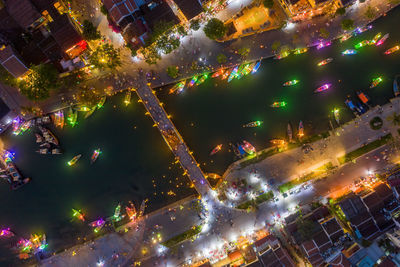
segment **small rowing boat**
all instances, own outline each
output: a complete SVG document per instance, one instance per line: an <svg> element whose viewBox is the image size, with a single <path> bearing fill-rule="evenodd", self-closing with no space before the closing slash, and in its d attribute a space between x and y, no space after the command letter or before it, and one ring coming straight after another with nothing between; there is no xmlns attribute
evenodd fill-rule
<svg viewBox="0 0 400 267"><path fill-rule="evenodd" d="M286 86L291 86L295 85L299 83L299 80L290 80L292 81L288 81L283 84L283 86L288 87Z"/></svg>
<svg viewBox="0 0 400 267"><path fill-rule="evenodd" d="M243 144L242 147L243 149L246 153L251 155L252 154L256 153L256 151L255 147L245 140L243 140Z"/></svg>
<svg viewBox="0 0 400 267"><path fill-rule="evenodd" d="M93 164L97 159L101 153L101 151L98 147L98 149L95 149L91 157L91 164Z"/></svg>
<svg viewBox="0 0 400 267"><path fill-rule="evenodd" d="M322 92L328 90L331 86L331 84L327 83L317 88L314 92L317 93Z"/></svg>
<svg viewBox="0 0 400 267"><path fill-rule="evenodd" d="M205 82L205 81L208 77L208 73L205 74L200 77L201 78L196 81L196 85L198 86Z"/></svg>
<svg viewBox="0 0 400 267"><path fill-rule="evenodd" d="M72 209L73 213L73 217L74 217L82 221L85 221L84 214L80 211L82 210L78 210Z"/></svg>
<svg viewBox="0 0 400 267"><path fill-rule="evenodd" d="M400 50L400 46L398 45L395 46L385 51L384 54L388 55L393 53L399 50Z"/></svg>
<svg viewBox="0 0 400 267"><path fill-rule="evenodd" d="M383 81L383 78L382 77L378 77L373 79L371 84L370 87L370 88L374 88L375 87Z"/></svg>
<svg viewBox="0 0 400 267"><path fill-rule="evenodd" d="M323 66L333 61L333 58L328 58L326 59L321 61L316 65L319 66Z"/></svg>
<svg viewBox="0 0 400 267"><path fill-rule="evenodd" d="M325 42L321 41L317 46L317 48L318 50L326 47L331 45L332 43L331 41L327 41Z"/></svg>
<svg viewBox="0 0 400 267"><path fill-rule="evenodd" d="M210 153L210 157L211 156L219 152L222 148L222 144L217 145Z"/></svg>
<svg viewBox="0 0 400 267"><path fill-rule="evenodd" d="M294 54L302 54L307 52L308 50L308 48L298 48L294 50Z"/></svg>
<svg viewBox="0 0 400 267"><path fill-rule="evenodd" d="M298 137L301 138L304 136L304 129L302 121L299 122Z"/></svg>
<svg viewBox="0 0 400 267"><path fill-rule="evenodd" d="M293 133L292 128L290 123L288 123L287 130L288 142L291 143L293 139Z"/></svg>
<svg viewBox="0 0 400 267"><path fill-rule="evenodd" d="M275 102L270 105L271 107L276 108L284 107L288 104L284 101L280 101L282 102Z"/></svg>
<svg viewBox="0 0 400 267"><path fill-rule="evenodd" d="M348 49L344 51L343 50L342 55L352 55L357 54L357 51L353 49Z"/></svg>
<svg viewBox="0 0 400 267"><path fill-rule="evenodd" d="M85 113L84 118L86 119L92 115L96 109L96 106L93 107L88 111Z"/></svg>
<svg viewBox="0 0 400 267"><path fill-rule="evenodd" d="M262 125L263 122L261 121L256 121L248 123L244 125L243 126L243 127L248 128L258 127Z"/></svg>
<svg viewBox="0 0 400 267"><path fill-rule="evenodd" d="M74 157L69 161L66 163L70 166L74 166L72 165L76 164L76 162L80 159L82 155L80 154Z"/></svg>
<svg viewBox="0 0 400 267"><path fill-rule="evenodd" d="M236 66L231 72L228 78L228 82L229 82L234 78L235 78L237 71L238 73L239 66Z"/></svg>
<svg viewBox="0 0 400 267"><path fill-rule="evenodd" d="M126 93L124 98L124 102L125 106L128 106L131 102L131 91L128 89Z"/></svg>
<svg viewBox="0 0 400 267"><path fill-rule="evenodd" d="M98 109L103 107L106 100L106 96L103 96L98 103L97 106Z"/></svg>
<svg viewBox="0 0 400 267"><path fill-rule="evenodd" d="M376 42L375 46L379 46L383 44L389 37L389 33L388 33L384 35L380 40Z"/></svg>
<svg viewBox="0 0 400 267"><path fill-rule="evenodd" d="M364 93L360 91L359 92L358 90L357 95L361 101L365 104L367 104L369 101L369 97Z"/></svg>
<svg viewBox="0 0 400 267"><path fill-rule="evenodd" d="M261 60L257 62L251 72L253 74L257 72L261 64Z"/></svg>
<svg viewBox="0 0 400 267"><path fill-rule="evenodd" d="M335 120L337 123L338 124L340 124L340 117L339 110L338 108L334 108L333 111L334 116Z"/></svg>

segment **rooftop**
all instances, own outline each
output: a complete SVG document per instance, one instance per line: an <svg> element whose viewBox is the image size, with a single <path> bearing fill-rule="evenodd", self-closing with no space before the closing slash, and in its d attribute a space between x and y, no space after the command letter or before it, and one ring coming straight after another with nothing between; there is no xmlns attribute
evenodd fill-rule
<svg viewBox="0 0 400 267"><path fill-rule="evenodd" d="M41 17L41 14L40 14L29 0L5 0L5 4L9 13L22 28L26 29L33 23Z"/></svg>

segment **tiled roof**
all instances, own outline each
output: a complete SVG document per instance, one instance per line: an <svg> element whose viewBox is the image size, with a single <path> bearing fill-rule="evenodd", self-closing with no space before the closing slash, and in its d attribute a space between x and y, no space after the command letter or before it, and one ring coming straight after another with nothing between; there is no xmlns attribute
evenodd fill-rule
<svg viewBox="0 0 400 267"><path fill-rule="evenodd" d="M201 5L199 1L197 0L174 0L174 1L179 8L188 20L189 20L195 17L200 14L203 10Z"/></svg>
<svg viewBox="0 0 400 267"><path fill-rule="evenodd" d="M332 267L350 267L351 265L351 264L347 258L341 253L331 262L330 263Z"/></svg>
<svg viewBox="0 0 400 267"><path fill-rule="evenodd" d="M279 261L275 254L274 253L272 249L270 249L261 255L260 254L260 258L264 265L270 267L278 267L282 266Z"/></svg>
<svg viewBox="0 0 400 267"><path fill-rule="evenodd" d="M310 256L318 252L318 249L315 243L311 240L307 241L306 241L301 244L301 245L306 253L308 257L309 256Z"/></svg>
<svg viewBox="0 0 400 267"><path fill-rule="evenodd" d="M41 15L29 0L6 0L5 2L7 9L9 13L22 28L26 29L34 22L41 17Z"/></svg>
<svg viewBox="0 0 400 267"><path fill-rule="evenodd" d="M339 224L336 219L336 218L333 217L327 221L323 223L322 222L322 226L328 234L329 235L331 235L343 229L341 227Z"/></svg>
<svg viewBox="0 0 400 267"><path fill-rule="evenodd" d="M318 248L321 252L323 252L332 245L331 241L330 240L324 231L323 232L322 229L318 233L313 236L313 239Z"/></svg>
<svg viewBox="0 0 400 267"><path fill-rule="evenodd" d="M2 50L0 50L0 61L3 67L11 74L16 78L22 76L28 69L23 62L19 59L19 55L14 51L10 45L8 45Z"/></svg>
<svg viewBox="0 0 400 267"><path fill-rule="evenodd" d="M380 197L377 192L374 191L362 198L363 201L370 211L375 210L373 209L378 209L381 207L383 207L383 203Z"/></svg>
<svg viewBox="0 0 400 267"><path fill-rule="evenodd" d="M50 30L52 35L56 41L59 45L64 51L72 47L76 44L83 40L81 36L75 28L71 21L70 21L68 16L69 15L65 14L61 16L60 16L53 21L54 22L49 23Z"/></svg>
<svg viewBox="0 0 400 267"><path fill-rule="evenodd" d="M355 217L358 217L360 213L366 212L366 208L360 197L354 194L351 194L350 196L340 202L339 201L339 205L346 216L350 220Z"/></svg>
<svg viewBox="0 0 400 267"><path fill-rule="evenodd" d="M318 253L315 254L311 257L308 258L309 261L313 267L318 267L323 265L324 261L324 260L320 254Z"/></svg>
<svg viewBox="0 0 400 267"><path fill-rule="evenodd" d="M379 185L374 188L375 191L379 196L381 198L384 200L385 200L393 196L393 191L391 189L387 184L384 183Z"/></svg>
<svg viewBox="0 0 400 267"><path fill-rule="evenodd" d="M378 266L379 267L396 267L396 265L390 258L386 257Z"/></svg>
<svg viewBox="0 0 400 267"><path fill-rule="evenodd" d="M119 23L124 17L134 13L134 11L138 9L138 8L134 0L103 0L103 3L107 9L109 13L109 14L116 23Z"/></svg>

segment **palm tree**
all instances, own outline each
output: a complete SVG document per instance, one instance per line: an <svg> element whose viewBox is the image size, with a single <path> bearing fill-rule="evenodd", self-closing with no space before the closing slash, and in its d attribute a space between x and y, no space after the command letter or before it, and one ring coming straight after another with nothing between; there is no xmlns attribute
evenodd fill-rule
<svg viewBox="0 0 400 267"><path fill-rule="evenodd" d="M392 115L387 117L387 120L391 122L392 124L396 126L400 126L400 114L397 114L395 111Z"/></svg>

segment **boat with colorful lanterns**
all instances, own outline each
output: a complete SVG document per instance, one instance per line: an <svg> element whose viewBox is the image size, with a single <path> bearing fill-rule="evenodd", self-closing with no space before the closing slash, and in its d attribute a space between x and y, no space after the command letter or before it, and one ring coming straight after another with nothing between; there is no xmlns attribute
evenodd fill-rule
<svg viewBox="0 0 400 267"><path fill-rule="evenodd" d="M291 53L287 50L285 51L284 51L274 57L274 59L280 60L281 59L288 57L290 54Z"/></svg>
<svg viewBox="0 0 400 267"><path fill-rule="evenodd" d="M233 68L231 69L226 70L222 76L221 75L221 80L224 80L228 78L230 74L233 70Z"/></svg>
<svg viewBox="0 0 400 267"><path fill-rule="evenodd" d="M316 65L318 66L323 66L333 61L333 58L329 58L325 59L321 61Z"/></svg>
<svg viewBox="0 0 400 267"><path fill-rule="evenodd" d="M205 82L205 81L208 77L208 73L206 73L202 75L196 82L197 87L199 85L200 85Z"/></svg>
<svg viewBox="0 0 400 267"><path fill-rule="evenodd" d="M75 156L71 159L71 160L66 163L70 166L71 166L75 165L77 161L81 158L82 155L80 154Z"/></svg>
<svg viewBox="0 0 400 267"><path fill-rule="evenodd" d="M213 74L212 75L211 77L214 78L216 78L224 74L225 73L225 69L221 68L221 69L217 71Z"/></svg>
<svg viewBox="0 0 400 267"><path fill-rule="evenodd" d="M125 106L128 106L131 102L131 90L128 89L126 93L124 98L124 102Z"/></svg>
<svg viewBox="0 0 400 267"><path fill-rule="evenodd" d="M393 53L399 50L400 50L400 46L398 45L395 46L385 51L384 54L388 55Z"/></svg>
<svg viewBox="0 0 400 267"><path fill-rule="evenodd" d="M259 127L264 123L261 121L255 121L253 122L248 123L244 125L243 126L243 127L248 128Z"/></svg>
<svg viewBox="0 0 400 267"><path fill-rule="evenodd" d="M93 227L94 228L94 232L97 233L102 229L106 222L104 219L100 218L100 219L94 221L89 224L89 226Z"/></svg>
<svg viewBox="0 0 400 267"><path fill-rule="evenodd" d="M93 164L97 159L101 153L101 152L100 148L96 148L98 149L95 149L91 157L91 164Z"/></svg>
<svg viewBox="0 0 400 267"><path fill-rule="evenodd" d="M375 45L379 40L382 36L382 33L380 32L376 34L373 39L369 41L369 45Z"/></svg>
<svg viewBox="0 0 400 267"><path fill-rule="evenodd" d="M356 49L360 49L361 48L369 45L369 43L370 45L369 40L364 40L360 42L354 46Z"/></svg>
<svg viewBox="0 0 400 267"><path fill-rule="evenodd" d="M367 25L365 26L356 28L354 31L355 34L360 34L370 29L372 29L372 25Z"/></svg>
<svg viewBox="0 0 400 267"><path fill-rule="evenodd" d="M293 140L293 134L292 127L290 123L288 123L287 127L287 131L288 141L290 144Z"/></svg>
<svg viewBox="0 0 400 267"><path fill-rule="evenodd" d="M298 133L298 137L301 138L304 136L304 127L302 121L300 121L299 124Z"/></svg>
<svg viewBox="0 0 400 267"><path fill-rule="evenodd" d="M236 66L231 72L229 75L228 80L229 83L233 78L235 78L237 71L238 73L239 66Z"/></svg>
<svg viewBox="0 0 400 267"><path fill-rule="evenodd" d="M74 217L82 221L86 221L85 220L84 214L81 212L81 210L72 209L73 214L73 218Z"/></svg>
<svg viewBox="0 0 400 267"><path fill-rule="evenodd" d="M353 49L348 49L344 51L343 50L342 55L352 55L357 54L357 51Z"/></svg>
<svg viewBox="0 0 400 267"><path fill-rule="evenodd" d="M253 74L257 72L261 64L261 60L259 60L255 65L251 72Z"/></svg>
<svg viewBox="0 0 400 267"><path fill-rule="evenodd" d="M370 88L374 88L375 87L383 81L383 78L382 77L378 77L373 79L371 84L370 87Z"/></svg>
<svg viewBox="0 0 400 267"><path fill-rule="evenodd" d="M64 112L61 110L58 111L53 114L53 121L56 127L58 127L63 128L64 126Z"/></svg>
<svg viewBox="0 0 400 267"><path fill-rule="evenodd" d="M177 94L181 93L184 89L186 82L186 80L185 80L183 81L182 81L178 83L170 89L169 94L177 93Z"/></svg>
<svg viewBox="0 0 400 267"><path fill-rule="evenodd" d="M325 83L327 84L324 84L316 89L314 92L317 93L322 92L328 90L331 86L331 84L329 83Z"/></svg>
<svg viewBox="0 0 400 267"><path fill-rule="evenodd" d="M299 80L291 80L286 82L282 85L286 87L288 86L292 86L295 85L299 83Z"/></svg>
<svg viewBox="0 0 400 267"><path fill-rule="evenodd" d="M130 200L128 203L130 205L125 207L126 211L126 213L128 217L131 221L134 221L136 219L137 213L136 209L134 205Z"/></svg>
<svg viewBox="0 0 400 267"><path fill-rule="evenodd" d="M256 150L254 146L247 141L245 140L243 140L243 144L242 147L243 149L246 153L251 155L252 154L256 153Z"/></svg>
<svg viewBox="0 0 400 267"><path fill-rule="evenodd" d="M256 62L254 62L247 65L247 66L243 71L243 75L245 76L249 74L252 70L256 64Z"/></svg>
<svg viewBox="0 0 400 267"><path fill-rule="evenodd" d="M294 54L302 54L307 52L308 50L308 48L298 48L294 50Z"/></svg>
<svg viewBox="0 0 400 267"><path fill-rule="evenodd" d="M330 41L325 41L327 42L321 41L322 42L318 43L317 48L318 50L326 47L332 45L332 42Z"/></svg>
<svg viewBox="0 0 400 267"><path fill-rule="evenodd" d="M198 76L196 74L195 77L194 75L188 85L188 87L190 87L194 86L194 85L197 81L198 80Z"/></svg>
<svg viewBox="0 0 400 267"><path fill-rule="evenodd" d="M389 37L389 33L388 33L384 35L381 39L376 42L375 46L379 46L383 44Z"/></svg>
<svg viewBox="0 0 400 267"><path fill-rule="evenodd" d="M0 232L0 237L2 237L6 238L14 236L14 233L9 229L11 228L4 228L6 229L1 229Z"/></svg>
<svg viewBox="0 0 400 267"><path fill-rule="evenodd" d="M333 112L335 120L337 123L338 124L340 124L340 115L339 110L338 108L334 108L332 112Z"/></svg>
<svg viewBox="0 0 400 267"><path fill-rule="evenodd" d="M347 34L343 34L340 39L340 41L341 43L348 40L349 39L354 35L351 33L345 33Z"/></svg>
<svg viewBox="0 0 400 267"><path fill-rule="evenodd" d="M277 108L284 107L288 104L284 101L279 101L281 102L275 101L277 102L273 102L270 106L274 108Z"/></svg>
<svg viewBox="0 0 400 267"><path fill-rule="evenodd" d="M106 100L106 96L105 96L101 97L101 98L97 104L97 108L99 109L103 107Z"/></svg>
<svg viewBox="0 0 400 267"><path fill-rule="evenodd" d="M70 106L69 109L67 118L67 122L73 127L75 126L77 122L78 113L75 109L74 111Z"/></svg>
<svg viewBox="0 0 400 267"><path fill-rule="evenodd" d="M219 152L219 150L220 152L222 148L222 144L217 145L210 153L210 157L211 156Z"/></svg>
<svg viewBox="0 0 400 267"><path fill-rule="evenodd" d="M90 107L89 111L86 112L84 116L85 120L86 119L92 115L95 111L96 110L96 106L95 106L91 108Z"/></svg>

